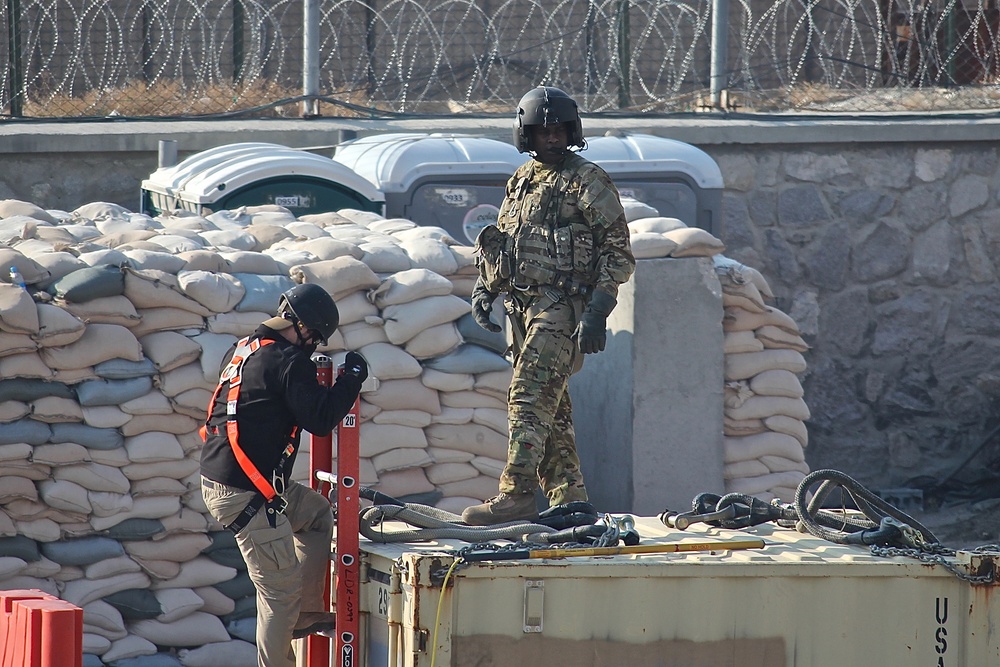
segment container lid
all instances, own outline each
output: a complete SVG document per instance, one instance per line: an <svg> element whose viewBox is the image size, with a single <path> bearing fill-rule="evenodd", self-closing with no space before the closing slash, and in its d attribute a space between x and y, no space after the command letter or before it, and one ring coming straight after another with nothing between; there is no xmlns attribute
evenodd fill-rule
<svg viewBox="0 0 1000 667"><path fill-rule="evenodd" d="M373 202L384 202L384 196L371 183L343 165L320 155L275 144L248 142L217 147L194 155L174 166L159 169L142 182L142 189L172 195L185 201L202 204L212 203L222 196L263 180L300 176L335 182L358 193Z"/></svg>
<svg viewBox="0 0 1000 667"><path fill-rule="evenodd" d="M334 161L344 164L386 193L408 192L416 184L429 178L446 183L460 183L472 176L509 176L528 159L528 155L519 153L511 144L484 137L448 133L416 134L396 133L365 137L346 142L338 146L333 157Z"/></svg>
<svg viewBox="0 0 1000 667"><path fill-rule="evenodd" d="M602 167L613 177L617 174L639 172L653 176L657 173L681 173L690 176L698 186L704 189L722 189L724 184L720 168L713 158L697 147L680 141L646 134L629 134L586 138L588 148L581 155Z"/></svg>

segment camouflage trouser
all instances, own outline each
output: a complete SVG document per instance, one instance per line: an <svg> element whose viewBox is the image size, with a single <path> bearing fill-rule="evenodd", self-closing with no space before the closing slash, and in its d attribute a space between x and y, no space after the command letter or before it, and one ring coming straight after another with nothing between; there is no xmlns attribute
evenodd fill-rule
<svg viewBox="0 0 1000 667"><path fill-rule="evenodd" d="M568 381L579 353L572 335L578 318L572 304L547 301L522 313L516 307L509 315L519 321L512 323L515 329L524 331L524 342L518 347L516 334L513 378L508 393L508 416L510 436L506 467L500 477L499 491L509 493L533 493L538 485L544 491L551 506L588 498L577 454Z"/></svg>

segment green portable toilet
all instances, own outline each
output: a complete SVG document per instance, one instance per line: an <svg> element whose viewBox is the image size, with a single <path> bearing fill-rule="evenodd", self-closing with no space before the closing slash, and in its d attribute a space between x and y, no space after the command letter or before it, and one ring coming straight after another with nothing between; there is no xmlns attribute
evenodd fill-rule
<svg viewBox="0 0 1000 667"><path fill-rule="evenodd" d="M343 165L323 156L276 144L257 142L247 142L221 146L192 155L176 165L158 169L142 182L142 211L154 215L170 210L181 209L203 214L246 206L271 204L285 207L297 216L353 208L382 214L384 210L384 197L371 183Z"/></svg>
<svg viewBox="0 0 1000 667"><path fill-rule="evenodd" d="M507 180L529 156L518 152L511 144L480 136L440 133L392 133L361 138L339 144L332 158L358 173L385 194L386 216L404 218L425 226L436 226L446 230L457 242L472 245L482 227L496 223Z"/></svg>
<svg viewBox="0 0 1000 667"><path fill-rule="evenodd" d="M641 133L628 134L610 133L606 136L586 138L587 148L580 155L604 168L612 178L623 197L628 196L655 208L660 216L677 218L690 227L699 227L719 237L721 231L721 203L724 184L720 168L713 158L695 146L675 140Z"/></svg>

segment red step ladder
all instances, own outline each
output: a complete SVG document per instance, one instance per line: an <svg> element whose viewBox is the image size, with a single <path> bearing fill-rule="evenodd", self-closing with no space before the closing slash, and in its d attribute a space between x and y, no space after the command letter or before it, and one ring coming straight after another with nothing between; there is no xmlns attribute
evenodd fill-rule
<svg viewBox="0 0 1000 667"><path fill-rule="evenodd" d="M358 664L360 617L359 523L360 501L359 471L360 439L359 399L336 429L337 453L337 502L336 550L334 563L337 619L335 650L331 659L329 638L312 635L307 640L306 667L354 667ZM310 447L311 488L325 495L330 493L330 483L317 478L316 472L332 473L332 435L321 437L313 435ZM332 362L329 357L321 356L316 358L318 382L324 387L333 383ZM325 584L324 600L330 608L330 587L329 576ZM341 367L337 373L344 373Z"/></svg>

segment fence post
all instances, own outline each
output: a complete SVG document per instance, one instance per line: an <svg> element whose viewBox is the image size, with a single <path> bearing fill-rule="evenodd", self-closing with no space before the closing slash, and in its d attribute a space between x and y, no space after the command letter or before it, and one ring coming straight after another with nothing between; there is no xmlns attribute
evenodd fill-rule
<svg viewBox="0 0 1000 667"><path fill-rule="evenodd" d="M629 0L618 0L616 16L618 39L619 83L618 98L619 108L631 107L630 78L631 54L629 24L629 10L630 4Z"/></svg>
<svg viewBox="0 0 1000 667"><path fill-rule="evenodd" d="M729 0L713 0L712 5L711 58L710 101L713 109L722 109L722 93L728 85L727 63L728 45L728 18Z"/></svg>
<svg viewBox="0 0 1000 667"><path fill-rule="evenodd" d="M233 57L233 80L234 84L239 85L243 83L243 70L245 62L245 44L244 40L245 22L245 8L240 0L234 0L232 13L233 27L232 55Z"/></svg>
<svg viewBox="0 0 1000 667"><path fill-rule="evenodd" d="M23 117L23 85L24 69L20 30L21 16L21 0L7 0L8 36L8 42L9 62L8 66L10 103L10 112L13 117Z"/></svg>
<svg viewBox="0 0 1000 667"><path fill-rule="evenodd" d="M307 97L302 103L302 116L307 118L319 115L319 103L316 98L319 93L319 0L304 0L303 59L303 95Z"/></svg>

